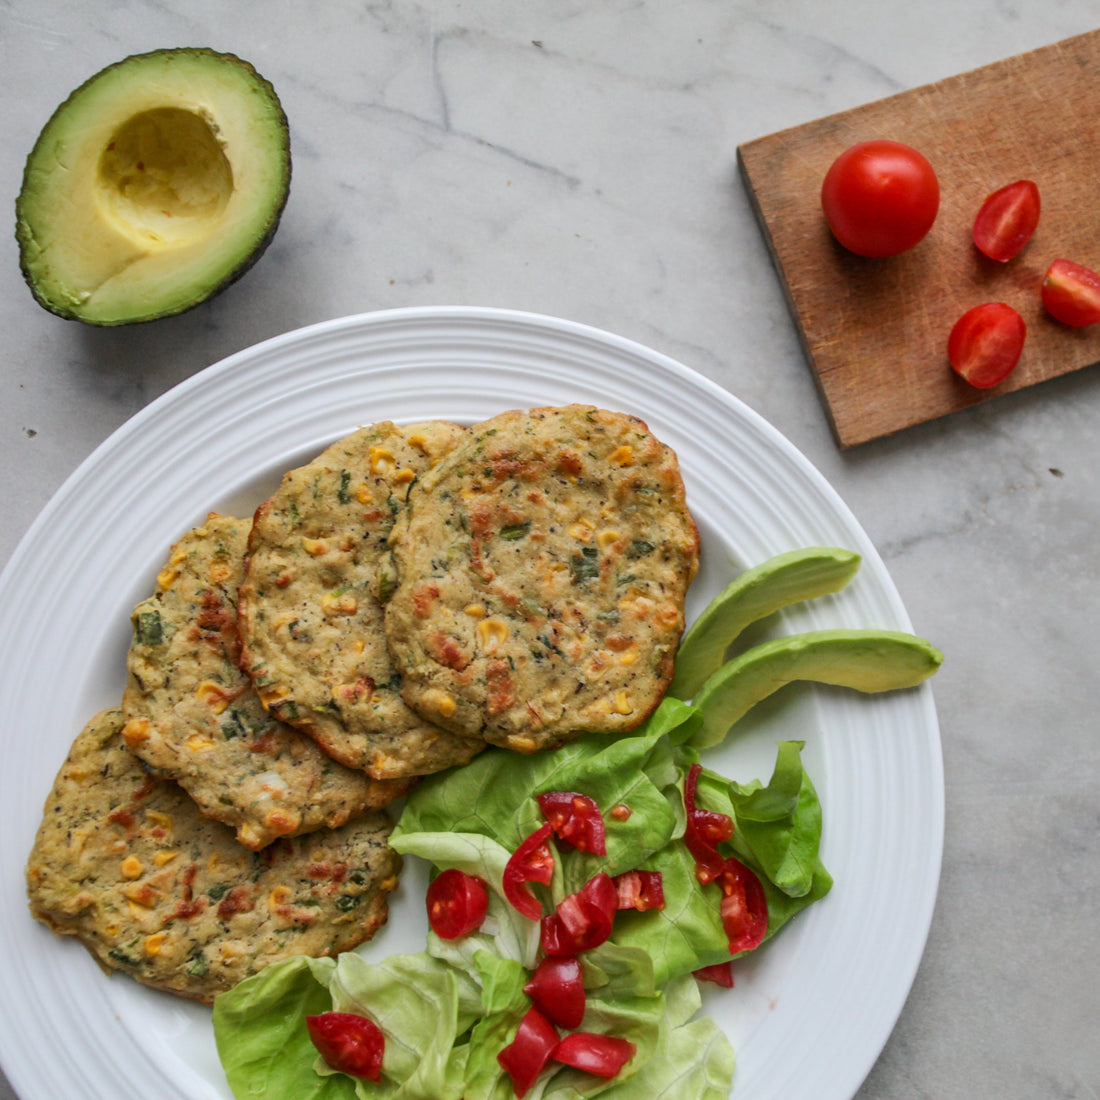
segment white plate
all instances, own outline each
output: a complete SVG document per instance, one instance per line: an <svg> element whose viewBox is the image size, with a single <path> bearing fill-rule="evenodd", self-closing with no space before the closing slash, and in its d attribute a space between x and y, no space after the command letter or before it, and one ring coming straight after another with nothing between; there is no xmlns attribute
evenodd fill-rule
<svg viewBox="0 0 1100 1100"><path fill-rule="evenodd" d="M0 1061L23 1100L89 1097L228 1098L205 1009L100 972L80 945L54 936L28 916L22 872L47 792L74 736L93 713L121 698L130 609L149 592L171 542L213 510L248 515L288 470L362 423L439 417L473 423L506 409L584 401L639 415L678 453L703 539L704 566L692 591L689 616L739 570L782 551L813 544L843 545L863 554L862 571L845 592L785 612L766 628L772 634L824 626L911 627L897 592L865 533L824 479L782 436L732 396L684 366L639 345L591 328L531 314L475 309L443 308L388 311L321 324L273 339L213 365L148 406L99 447L62 487L29 531L0 579L0 630L6 653L0 672L5 721L0 796L6 826L2 837ZM851 1098L878 1055L905 1000L923 949L938 884L943 828L942 773L938 728L930 688L872 697L799 685L785 690L751 715L735 745L722 746L707 762L741 780L769 775L776 739L798 737L825 807L823 858L837 881L832 893L786 929L749 964L740 964L735 990L708 993L706 1007L723 1025L738 1051L734 1100L812 1096L822 1100ZM367 950L380 955L423 947L422 868L415 868L396 897L390 923Z"/></svg>

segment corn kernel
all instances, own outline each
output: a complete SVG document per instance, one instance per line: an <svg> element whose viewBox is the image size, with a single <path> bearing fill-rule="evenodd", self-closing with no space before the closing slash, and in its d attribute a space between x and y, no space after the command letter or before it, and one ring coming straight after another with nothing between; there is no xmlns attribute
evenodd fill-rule
<svg viewBox="0 0 1100 1100"><path fill-rule="evenodd" d="M602 549L606 549L619 541L622 537L620 532L612 528L608 528L599 532L596 541L598 546Z"/></svg>
<svg viewBox="0 0 1100 1100"><path fill-rule="evenodd" d="M179 852L168 850L157 852L154 856L154 862L157 867L163 867L177 858Z"/></svg>
<svg viewBox="0 0 1100 1100"><path fill-rule="evenodd" d="M369 485L364 484L356 491L356 500L361 504L365 504L369 503L374 499L374 495Z"/></svg>
<svg viewBox="0 0 1100 1100"><path fill-rule="evenodd" d="M613 711L620 715L627 715L633 712L633 708L629 694L626 690L621 689L615 692L612 707Z"/></svg>
<svg viewBox="0 0 1100 1100"><path fill-rule="evenodd" d="M568 532L571 537L579 541L586 542L591 538L593 527L592 523L587 520L581 520L569 525Z"/></svg>
<svg viewBox="0 0 1100 1100"><path fill-rule="evenodd" d="M414 470L406 467L399 470L395 473L392 479L396 484L406 484L414 480L416 475Z"/></svg>
<svg viewBox="0 0 1100 1100"><path fill-rule="evenodd" d="M157 575L157 585L163 589L169 588L179 576L179 566L185 561L187 556L186 551L177 550L173 552L167 565Z"/></svg>
<svg viewBox="0 0 1100 1100"><path fill-rule="evenodd" d="M323 614L330 618L354 615L358 609L358 603L356 597L351 593L326 593L322 598L321 603Z"/></svg>
<svg viewBox="0 0 1100 1100"><path fill-rule="evenodd" d="M227 708L229 701L229 696L220 685L209 680L203 680L196 688L196 695L202 703L210 707L215 715L223 713Z"/></svg>
<svg viewBox="0 0 1100 1100"><path fill-rule="evenodd" d="M633 464L634 454L632 446L624 444L614 450L609 457L610 460L620 466L627 466Z"/></svg>
<svg viewBox="0 0 1100 1100"><path fill-rule="evenodd" d="M382 447L372 447L369 452L368 458L370 471L375 475L386 475L396 469L396 461L392 451Z"/></svg>
<svg viewBox="0 0 1100 1100"><path fill-rule="evenodd" d="M125 878L132 879L136 879L140 877L144 869L141 861L137 858L131 855L122 861L120 868L121 873Z"/></svg>
<svg viewBox="0 0 1100 1100"><path fill-rule="evenodd" d="M273 909L286 905L290 900L292 896L292 891L287 885L278 885L269 892L268 899L269 907Z"/></svg>
<svg viewBox="0 0 1100 1100"><path fill-rule="evenodd" d="M148 739L151 734L151 723L146 719L135 718L125 723L122 730L122 736L129 747L136 747Z"/></svg>
<svg viewBox="0 0 1100 1100"><path fill-rule="evenodd" d="M441 690L431 690L425 693L424 701L426 705L432 708L440 715L445 718L453 715L458 707L456 701L452 696Z"/></svg>
<svg viewBox="0 0 1100 1100"><path fill-rule="evenodd" d="M167 932L159 932L154 934L147 936L143 942L143 946L146 956L154 957L160 953L167 938Z"/></svg>
<svg viewBox="0 0 1100 1100"><path fill-rule="evenodd" d="M484 618L486 611L483 605L474 603L467 605L464 609L464 613L471 618L479 619Z"/></svg>
<svg viewBox="0 0 1100 1100"><path fill-rule="evenodd" d="M214 746L212 739L201 734L197 733L193 733L186 739L185 744L188 749L193 752L209 752Z"/></svg>
<svg viewBox="0 0 1100 1100"><path fill-rule="evenodd" d="M315 539L304 537L301 539L304 550L311 555L317 557L322 556L328 552L328 543L323 539Z"/></svg>
<svg viewBox="0 0 1100 1100"><path fill-rule="evenodd" d="M484 652L490 655L495 654L503 642L507 639L509 632L507 625L498 619L485 619L478 623L477 630Z"/></svg>
<svg viewBox="0 0 1100 1100"><path fill-rule="evenodd" d="M410 445L415 447L423 452L426 452L427 440L423 434L419 433L415 433L408 437L407 441Z"/></svg>
<svg viewBox="0 0 1100 1100"><path fill-rule="evenodd" d="M208 577L210 581L216 584L224 583L231 576L231 568L227 563L221 562L217 562L211 566L208 572Z"/></svg>
<svg viewBox="0 0 1100 1100"><path fill-rule="evenodd" d="M618 663L623 666L628 666L636 662L639 656L639 649L636 643L618 653L617 658Z"/></svg>

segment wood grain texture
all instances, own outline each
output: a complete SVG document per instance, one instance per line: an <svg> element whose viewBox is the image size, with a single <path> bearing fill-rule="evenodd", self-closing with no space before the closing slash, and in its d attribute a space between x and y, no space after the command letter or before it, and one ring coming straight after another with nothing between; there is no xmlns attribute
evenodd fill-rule
<svg viewBox="0 0 1100 1100"><path fill-rule="evenodd" d="M1039 292L1048 263L1061 256L1100 271L1100 29L739 146L738 163L774 259L839 446L847 448L1100 361L1100 326L1075 330L1052 320L1041 307ZM940 213L930 235L911 251L886 259L864 259L847 252L831 237L820 208L820 184L833 159L849 145L873 138L891 138L919 148L935 166L941 187ZM956 376L946 361L946 341L953 323L966 309L986 301L1006 301L1022 314L1029 330L1019 367L1003 384L991 390L975 390ZM970 228L986 194L1023 177L1038 183L1043 207L1039 227L1026 249L1006 265L986 259L973 245Z"/></svg>

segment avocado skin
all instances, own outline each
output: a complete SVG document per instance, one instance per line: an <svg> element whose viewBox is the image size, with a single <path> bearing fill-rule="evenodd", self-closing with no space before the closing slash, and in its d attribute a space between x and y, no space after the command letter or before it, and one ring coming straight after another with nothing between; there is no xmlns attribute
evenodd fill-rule
<svg viewBox="0 0 1100 1100"><path fill-rule="evenodd" d="M220 293L243 277L260 259L273 240L289 197L292 169L288 119L273 85L249 62L232 53L217 51L210 47L174 47L130 55L99 70L71 92L54 111L40 133L25 162L20 192L16 200L16 233L21 274L37 303L47 311L65 320L73 320L98 327L112 327L149 322L188 311ZM32 223L24 212L33 186L34 165L56 121L60 119L77 103L88 88L110 73L147 59L185 57L238 66L247 74L254 85L263 90L277 116L284 140L281 159L282 177L279 185L280 199L271 207L266 225L250 251L227 273L187 299L143 315L113 319L93 319L83 315L77 304L51 297L42 286L33 259L38 249Z"/></svg>
<svg viewBox="0 0 1100 1100"><path fill-rule="evenodd" d="M719 668L729 647L748 626L791 604L841 591L856 574L861 564L860 554L842 548L813 546L779 554L741 573L712 600L685 634L677 653L674 676L667 693L675 698L689 701L709 676Z"/></svg>
<svg viewBox="0 0 1100 1100"><path fill-rule="evenodd" d="M787 636L755 646L725 664L708 678L692 702L704 717L701 725L690 741L695 748L705 748L722 742L730 729L752 707L788 683L800 680L836 685L868 693L874 693L915 687L934 674L943 662L943 654L927 641L909 633L875 629L826 629Z"/></svg>

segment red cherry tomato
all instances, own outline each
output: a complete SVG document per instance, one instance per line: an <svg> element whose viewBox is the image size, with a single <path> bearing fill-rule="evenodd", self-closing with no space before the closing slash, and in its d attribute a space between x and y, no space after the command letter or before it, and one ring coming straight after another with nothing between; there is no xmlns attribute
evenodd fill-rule
<svg viewBox="0 0 1100 1100"><path fill-rule="evenodd" d="M964 313L954 325L948 339L948 359L953 369L970 384L979 388L990 388L1002 382L1015 368L1020 358L1026 335L1026 324L1016 310L1004 303L992 302L977 306Z"/></svg>
<svg viewBox="0 0 1100 1100"><path fill-rule="evenodd" d="M767 932L768 916L766 897L759 879L752 870L731 857L721 878L720 883L723 895L720 907L720 914L724 930L729 940L729 949L731 954L752 950L762 942Z"/></svg>
<svg viewBox="0 0 1100 1100"><path fill-rule="evenodd" d="M665 904L662 875L657 871L628 871L613 877L618 899L618 910L632 909L643 911L653 909L663 909Z"/></svg>
<svg viewBox="0 0 1100 1100"><path fill-rule="evenodd" d="M602 856L606 854L605 823L597 804L588 796L571 792L547 792L537 795L539 806L558 837L578 850Z"/></svg>
<svg viewBox="0 0 1100 1100"><path fill-rule="evenodd" d="M497 1061L510 1076L516 1096L522 1098L538 1078L558 1043L558 1034L552 1023L536 1008L532 1007L527 1011L520 1024L515 1039L497 1055Z"/></svg>
<svg viewBox="0 0 1100 1100"><path fill-rule="evenodd" d="M600 872L592 878L577 892L564 898L553 914L543 917L540 932L540 942L545 954L553 957L574 956L599 945L609 938L618 904L618 894L607 872Z"/></svg>
<svg viewBox="0 0 1100 1100"><path fill-rule="evenodd" d="M723 988L731 988L735 985L731 961L725 961L697 969L693 973L697 980L711 982Z"/></svg>
<svg viewBox="0 0 1100 1100"><path fill-rule="evenodd" d="M728 840L733 834L733 821L728 815L699 809L695 800L697 783L702 770L701 765L695 764L690 767L685 781L684 796L687 821L684 838L686 844L696 861L696 876L702 884L709 883L721 874L725 866L725 858L717 850L718 843Z"/></svg>
<svg viewBox="0 0 1100 1100"><path fill-rule="evenodd" d="M599 1077L608 1078L615 1077L636 1052L635 1044L618 1037L578 1031L565 1036L557 1045L552 1054L554 1060Z"/></svg>
<svg viewBox="0 0 1100 1100"><path fill-rule="evenodd" d="M843 246L856 254L867 257L886 257L905 251L920 242L932 227L939 209L939 184L933 167L921 153L907 145L895 141L875 140L855 144L836 159L824 178L821 194L823 212L834 235Z"/></svg>
<svg viewBox="0 0 1100 1100"><path fill-rule="evenodd" d="M331 1068L354 1077L378 1082L380 1078L384 1046L384 1036L381 1030L373 1021L357 1014L342 1012L329 1012L306 1017L306 1024L311 1040L325 1061Z"/></svg>
<svg viewBox="0 0 1100 1100"><path fill-rule="evenodd" d="M565 1029L574 1029L580 1026L585 1011L586 1001L581 968L576 957L553 957L547 956L540 961L524 990L532 999L535 1005L552 1022Z"/></svg>
<svg viewBox="0 0 1100 1100"><path fill-rule="evenodd" d="M1040 197L1037 185L1029 180L1019 180L997 190L986 197L976 217L972 232L974 243L981 252L993 260L1005 262L1017 255L1032 237L1040 218Z"/></svg>
<svg viewBox="0 0 1100 1100"><path fill-rule="evenodd" d="M532 920L539 920L542 915L542 906L525 884L534 881L545 885L550 883L553 874L554 858L546 842L551 832L551 825L546 823L531 834L523 841L509 859L505 867L502 878L503 891L508 901L522 914Z"/></svg>
<svg viewBox="0 0 1100 1100"><path fill-rule="evenodd" d="M1044 307L1055 319L1074 327L1082 327L1100 322L1100 274L1081 265L1065 259L1056 259L1050 266L1046 274L1042 288L1041 296Z"/></svg>
<svg viewBox="0 0 1100 1100"><path fill-rule="evenodd" d="M488 893L484 881L478 877L453 868L441 872L429 885L426 896L429 924L436 934L446 940L454 940L466 935L480 927L488 911Z"/></svg>

